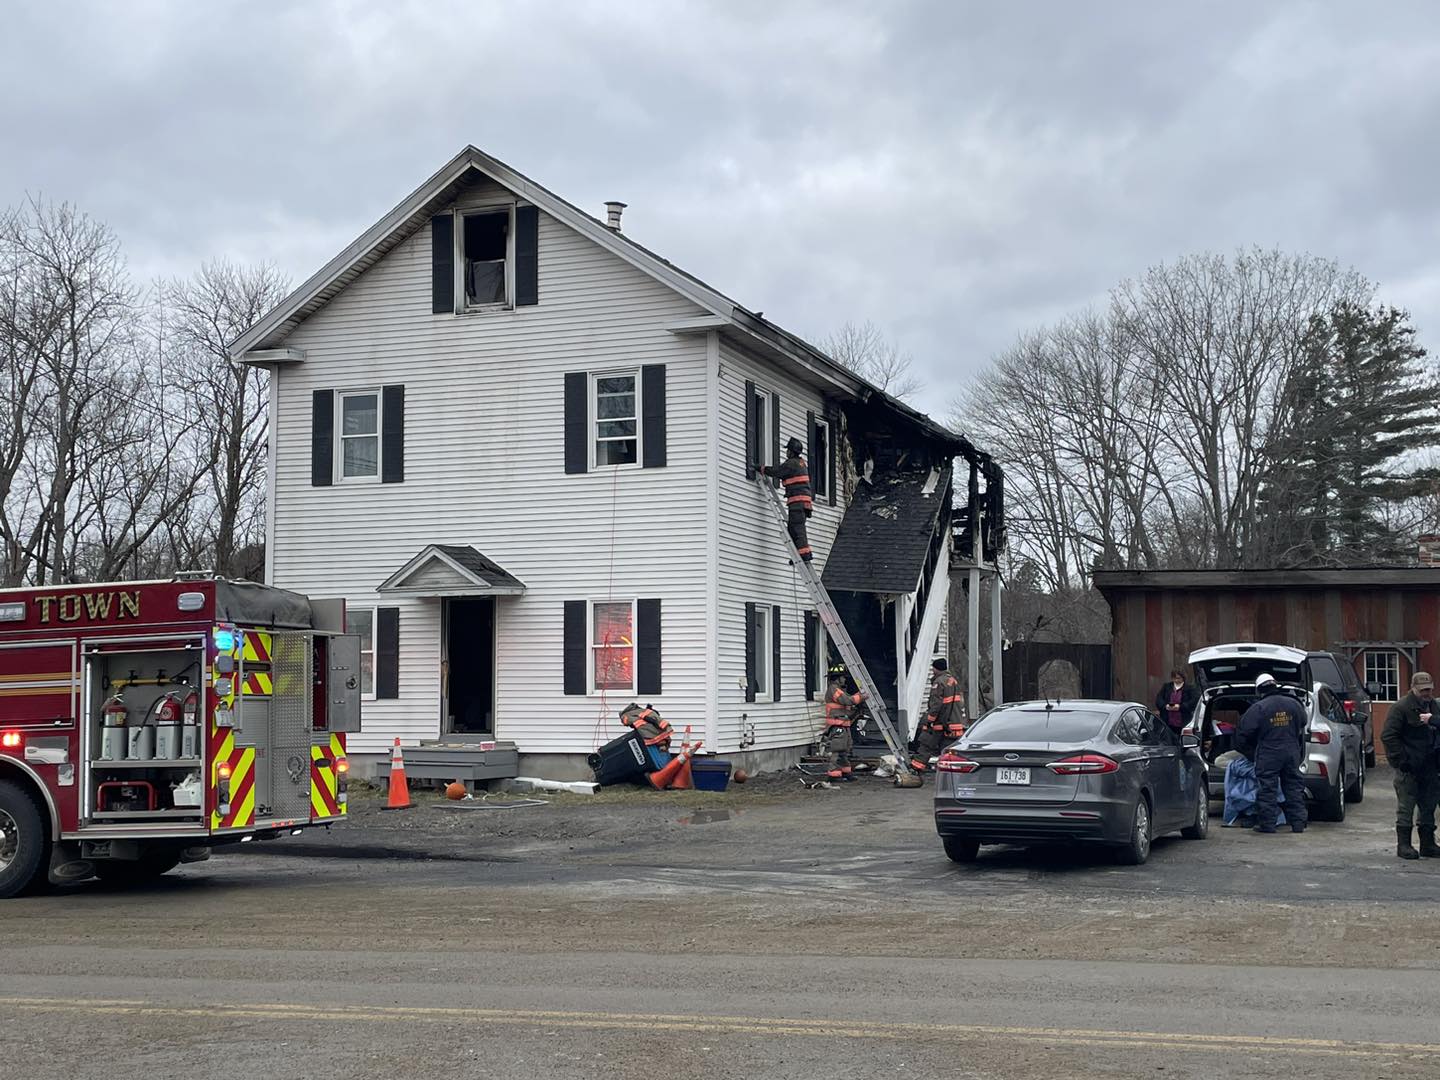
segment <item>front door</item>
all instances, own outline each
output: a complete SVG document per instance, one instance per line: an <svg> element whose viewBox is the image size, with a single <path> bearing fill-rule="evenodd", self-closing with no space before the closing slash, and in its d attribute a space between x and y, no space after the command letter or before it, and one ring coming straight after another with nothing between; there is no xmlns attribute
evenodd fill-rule
<svg viewBox="0 0 1440 1080"><path fill-rule="evenodd" d="M446 734L473 735L493 735L494 729L495 673L495 602L493 597L446 598L444 623L446 672L445 682L443 728Z"/></svg>

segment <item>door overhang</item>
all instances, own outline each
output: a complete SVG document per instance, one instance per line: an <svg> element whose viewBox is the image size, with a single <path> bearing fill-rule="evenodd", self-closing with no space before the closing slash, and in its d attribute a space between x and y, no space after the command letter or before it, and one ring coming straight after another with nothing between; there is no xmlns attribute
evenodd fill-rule
<svg viewBox="0 0 1440 1080"><path fill-rule="evenodd" d="M495 596L521 595L527 586L472 546L432 544L423 549L377 588L381 594L422 598Z"/></svg>

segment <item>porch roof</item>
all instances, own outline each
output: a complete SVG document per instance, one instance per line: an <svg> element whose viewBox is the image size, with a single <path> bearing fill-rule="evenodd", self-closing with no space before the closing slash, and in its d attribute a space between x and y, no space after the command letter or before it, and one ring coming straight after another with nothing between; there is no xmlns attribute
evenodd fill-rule
<svg viewBox="0 0 1440 1080"><path fill-rule="evenodd" d="M519 595L525 591L525 585L472 546L432 544L422 550L378 587L380 593L424 597L499 595Z"/></svg>
<svg viewBox="0 0 1440 1080"><path fill-rule="evenodd" d="M945 477L930 469L898 471L877 476L859 483L826 560L822 581L828 589L887 594L905 594L917 590L930 546L949 498L950 487Z"/></svg>

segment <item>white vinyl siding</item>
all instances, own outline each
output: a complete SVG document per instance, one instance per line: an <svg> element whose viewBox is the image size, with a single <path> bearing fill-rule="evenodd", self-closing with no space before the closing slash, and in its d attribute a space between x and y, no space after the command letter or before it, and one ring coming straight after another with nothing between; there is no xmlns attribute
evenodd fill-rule
<svg viewBox="0 0 1440 1080"><path fill-rule="evenodd" d="M708 717L706 537L709 461L705 335L676 335L664 327L702 314L699 307L542 213L539 225L539 305L469 317L431 313L431 236L426 224L291 333L285 344L306 350L304 362L280 370L277 383L273 583L318 596L399 608L399 698L365 703L362 732L350 744L359 752L381 750L393 739L436 738L440 731L440 604L437 600L379 596L376 587L429 543L471 544L526 584L523 596L496 598L496 737L516 740L522 752L586 753L620 733L618 691L603 699L563 695L563 603L571 598L654 597L663 600L663 693L650 702L674 724L704 730ZM645 364L666 364L668 467L567 475L564 470L564 374L575 371L634 370ZM309 416L313 389L406 384L406 483L325 489L310 487ZM494 199L494 187L475 189L470 200Z"/></svg>
<svg viewBox="0 0 1440 1080"><path fill-rule="evenodd" d="M738 747L747 726L753 724L757 750L809 744L819 729L819 703L804 700L804 612L812 607L809 596L787 558L782 525L761 499L770 497L743 475L749 449L745 444L746 381L751 381L766 394L765 416L770 414L770 392L779 393L781 403L780 443L793 436L807 443L807 412L824 413L822 394L773 367L721 344L718 385L719 457L718 468L719 504L718 667L717 739L722 752ZM767 606L780 606L782 701L772 702L770 693L757 693L755 701L745 701L745 605L758 597L770 598ZM835 508L817 501L808 528L817 572L821 572L843 512L843 497ZM774 442L766 429L767 445Z"/></svg>

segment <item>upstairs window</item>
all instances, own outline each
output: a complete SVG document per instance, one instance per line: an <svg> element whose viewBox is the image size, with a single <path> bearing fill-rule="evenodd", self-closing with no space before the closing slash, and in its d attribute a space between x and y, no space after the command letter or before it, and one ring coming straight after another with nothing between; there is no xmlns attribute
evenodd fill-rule
<svg viewBox="0 0 1440 1080"><path fill-rule="evenodd" d="M465 309L491 308L510 304L512 295L513 239L513 208L465 214L461 217L459 269Z"/></svg>
<svg viewBox="0 0 1440 1080"><path fill-rule="evenodd" d="M813 492L817 501L829 496L830 427L827 421L818 419L814 421L809 459L807 464Z"/></svg>
<svg viewBox="0 0 1440 1080"><path fill-rule="evenodd" d="M337 432L340 467L341 480L374 479L379 477L380 454L381 408L379 391L342 392L339 397L340 421Z"/></svg>
<svg viewBox="0 0 1440 1080"><path fill-rule="evenodd" d="M595 467L633 465L640 461L638 372L596 374L591 377L591 416L593 420L593 463Z"/></svg>

